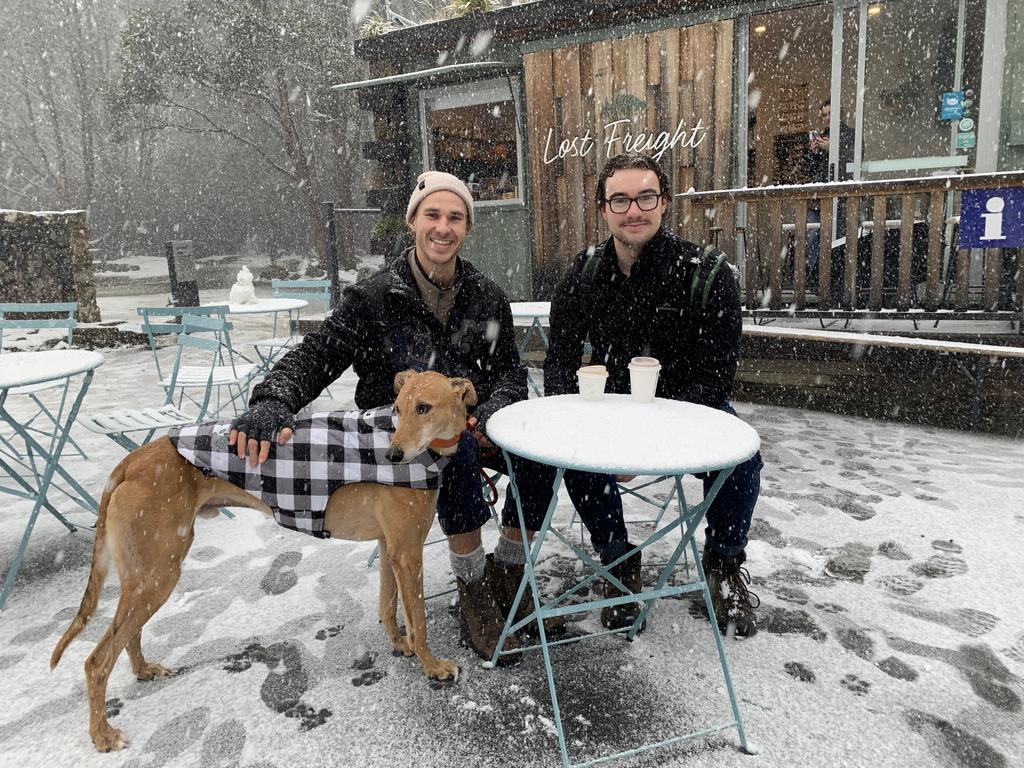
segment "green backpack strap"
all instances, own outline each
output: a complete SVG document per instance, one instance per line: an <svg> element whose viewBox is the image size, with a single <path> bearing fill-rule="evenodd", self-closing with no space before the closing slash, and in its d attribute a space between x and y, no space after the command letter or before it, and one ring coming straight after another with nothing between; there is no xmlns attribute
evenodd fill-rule
<svg viewBox="0 0 1024 768"><path fill-rule="evenodd" d="M589 292L592 287L596 274L598 268L600 264L600 258L596 247L588 256L581 271L581 283L585 288Z"/></svg>
<svg viewBox="0 0 1024 768"><path fill-rule="evenodd" d="M726 254L707 244L704 249L700 266L694 272L690 288L690 302L693 303L698 292L701 292L701 310L705 309L716 277L723 264L727 264ZM714 256L716 260L709 270L704 269L707 259Z"/></svg>

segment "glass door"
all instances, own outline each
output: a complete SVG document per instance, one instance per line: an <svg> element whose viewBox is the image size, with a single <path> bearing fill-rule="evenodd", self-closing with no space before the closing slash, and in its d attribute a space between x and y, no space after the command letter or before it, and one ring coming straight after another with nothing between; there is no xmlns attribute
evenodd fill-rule
<svg viewBox="0 0 1024 768"><path fill-rule="evenodd" d="M747 185L752 186L805 183L826 180L823 175L828 153L817 152L813 139L828 131L821 121L821 107L830 96L833 41L831 3L803 8L751 16L748 24L747 131Z"/></svg>

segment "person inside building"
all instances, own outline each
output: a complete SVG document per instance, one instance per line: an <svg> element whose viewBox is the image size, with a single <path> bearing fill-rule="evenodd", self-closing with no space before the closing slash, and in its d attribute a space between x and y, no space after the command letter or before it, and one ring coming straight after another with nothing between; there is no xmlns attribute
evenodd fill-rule
<svg viewBox="0 0 1024 768"><path fill-rule="evenodd" d="M829 172L831 105L830 99L826 99L820 106L819 115L821 131L811 131L809 148L804 160L804 171L809 183L827 183L831 180ZM839 127L838 162L838 181L848 180L851 176L847 170L847 165L853 161L854 149L854 131L841 121ZM821 233L819 227L808 227L806 238L807 271L813 271L817 266L820 254ZM837 206L836 222L836 238L842 238L846 231L846 210L845 199L840 199ZM820 201L812 200L808 202L807 219L808 224L820 224L821 220ZM831 241L831 233L826 238L827 243Z"/></svg>

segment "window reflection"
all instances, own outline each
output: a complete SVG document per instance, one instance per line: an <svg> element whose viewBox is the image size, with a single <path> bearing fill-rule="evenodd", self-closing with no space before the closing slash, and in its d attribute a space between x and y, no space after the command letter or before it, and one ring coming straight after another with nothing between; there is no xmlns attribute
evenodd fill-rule
<svg viewBox="0 0 1024 768"><path fill-rule="evenodd" d="M466 182L477 201L515 200L520 198L520 173L518 157L515 105L507 83L473 84L450 90L425 100L425 111L428 167L454 174Z"/></svg>

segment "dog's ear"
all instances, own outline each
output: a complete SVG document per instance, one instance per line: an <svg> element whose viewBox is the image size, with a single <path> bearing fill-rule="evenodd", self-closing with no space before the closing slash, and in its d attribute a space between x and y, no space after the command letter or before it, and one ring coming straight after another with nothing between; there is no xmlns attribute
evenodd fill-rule
<svg viewBox="0 0 1024 768"><path fill-rule="evenodd" d="M410 377L418 373L415 369L407 369L396 374L395 376L393 385L395 394L397 395Z"/></svg>
<svg viewBox="0 0 1024 768"><path fill-rule="evenodd" d="M469 379L456 377L449 380L455 393L462 401L465 406L475 406L478 402L477 395L473 384Z"/></svg>

